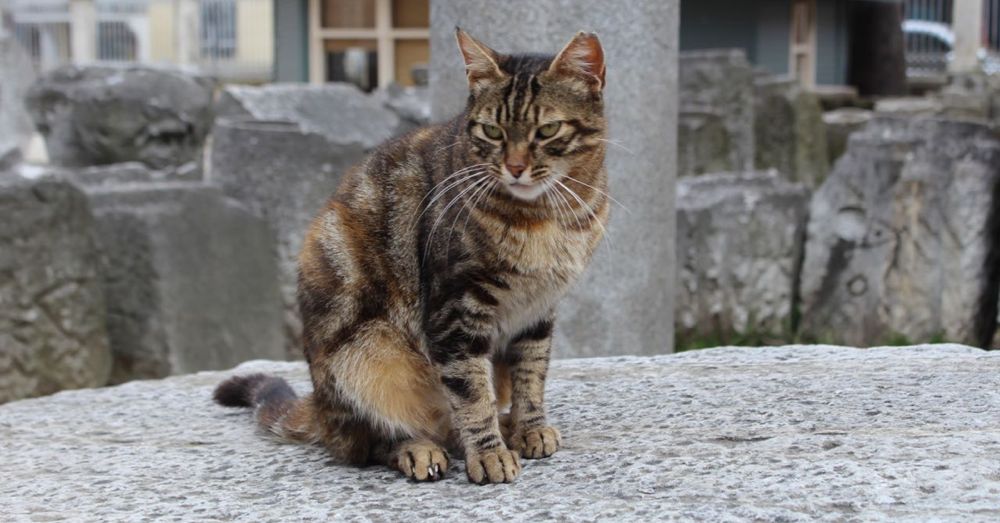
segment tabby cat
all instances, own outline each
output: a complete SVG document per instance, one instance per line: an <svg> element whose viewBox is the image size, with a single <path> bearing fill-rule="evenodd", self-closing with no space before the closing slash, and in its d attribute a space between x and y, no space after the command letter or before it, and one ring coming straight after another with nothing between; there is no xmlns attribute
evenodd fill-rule
<svg viewBox="0 0 1000 523"><path fill-rule="evenodd" d="M459 29L456 37L466 65L469 95L465 111L449 122L422 128L381 146L350 172L309 229L299 259L299 303L304 324L304 349L315 391L300 399L281 378L256 375L234 377L218 386L214 397L221 405L254 407L259 424L284 439L321 444L341 463L385 463L417 481L441 479L448 467L449 452L464 454L468 479L476 483L510 482L520 473L521 459L550 457L562 443L559 431L547 424L542 395L549 363L555 304L584 269L601 239L609 213L603 114L604 53L596 35L579 32L557 56L499 54Z"/></svg>

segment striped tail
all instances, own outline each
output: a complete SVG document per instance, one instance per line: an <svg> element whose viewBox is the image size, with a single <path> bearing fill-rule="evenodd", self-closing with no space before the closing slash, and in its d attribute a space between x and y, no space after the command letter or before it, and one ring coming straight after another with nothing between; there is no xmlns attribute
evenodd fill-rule
<svg viewBox="0 0 1000 523"><path fill-rule="evenodd" d="M218 404L229 407L254 407L256 420L264 429L279 436L297 440L303 439L295 436L303 427L286 427L290 422L303 421L297 414L305 407L287 381L281 378L259 374L232 377L223 382L215 389L213 397Z"/></svg>

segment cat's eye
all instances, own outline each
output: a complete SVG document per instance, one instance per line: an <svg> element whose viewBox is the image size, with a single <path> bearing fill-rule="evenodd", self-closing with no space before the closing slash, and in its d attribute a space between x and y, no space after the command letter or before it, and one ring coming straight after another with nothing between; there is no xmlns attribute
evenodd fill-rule
<svg viewBox="0 0 1000 523"><path fill-rule="evenodd" d="M561 127L561 122L553 122L542 126L537 129L536 134L539 138L546 139L551 138L557 134Z"/></svg>
<svg viewBox="0 0 1000 523"><path fill-rule="evenodd" d="M503 137L503 132L501 128L497 126L492 125L483 123L481 126L483 132L489 139L496 140L501 140Z"/></svg>

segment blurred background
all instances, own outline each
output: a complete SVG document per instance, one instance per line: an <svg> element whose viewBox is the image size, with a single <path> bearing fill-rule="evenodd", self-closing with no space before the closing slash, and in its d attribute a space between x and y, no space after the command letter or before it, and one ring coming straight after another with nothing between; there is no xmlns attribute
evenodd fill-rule
<svg viewBox="0 0 1000 523"><path fill-rule="evenodd" d="M453 114L465 101L464 80L452 34L458 23L502 50L553 50L581 27L599 31L609 56L608 106L612 142L607 161L617 199L608 248L601 247L587 280L563 303L556 347L557 357L663 353L716 346L821 343L868 346L950 341L995 349L1000 284L1000 0L677 0L656 5L656 26L639 34L633 28L649 21L645 1L614 4L616 16L595 18L600 2L412 0L0 0L0 402L63 390L233 366L248 359L299 359L301 327L295 301L296 259L302 234L345 170L389 138Z"/></svg>

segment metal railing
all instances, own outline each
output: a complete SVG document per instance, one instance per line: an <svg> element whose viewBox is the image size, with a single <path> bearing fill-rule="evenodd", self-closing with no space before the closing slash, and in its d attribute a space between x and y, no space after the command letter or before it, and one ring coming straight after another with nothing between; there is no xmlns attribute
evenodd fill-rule
<svg viewBox="0 0 1000 523"><path fill-rule="evenodd" d="M273 14L270 0L85 0L72 6L68 0L0 0L13 23L11 31L32 57L37 69L45 71L66 64L104 63L115 64L135 63L184 67L230 81L258 82L271 80L273 65Z"/></svg>

